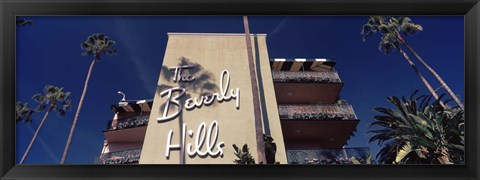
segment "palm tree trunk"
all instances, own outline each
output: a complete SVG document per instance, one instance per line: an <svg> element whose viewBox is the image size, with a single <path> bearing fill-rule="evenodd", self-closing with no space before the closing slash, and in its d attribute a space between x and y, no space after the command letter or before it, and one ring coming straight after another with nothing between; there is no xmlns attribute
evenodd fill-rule
<svg viewBox="0 0 480 180"><path fill-rule="evenodd" d="M73 122L70 132L62 157L60 164L64 164L71 142L74 132L78 119L80 111L81 110L85 95L87 90L89 79L95 63L96 63L97 59L98 58L94 58L89 68L85 82L84 88L77 109Z"/></svg>
<svg viewBox="0 0 480 180"><path fill-rule="evenodd" d="M44 116L41 122L37 128L36 132L35 132L29 145L27 148L27 149L19 163L19 164L23 164L23 162L24 162L36 139L40 130L42 127L46 119L53 108L54 103L52 103L47 111Z"/></svg>
<svg viewBox="0 0 480 180"><path fill-rule="evenodd" d="M414 50L410 45L408 45L406 41L399 35L397 35L397 37L401 43L407 47L407 48L416 58L423 66L429 70L445 89L458 105L462 110L464 110L464 106L462 102L459 99L453 92L449 87L443 80L436 72L436 71L431 68Z"/></svg>
<svg viewBox="0 0 480 180"><path fill-rule="evenodd" d="M402 54L412 68L422 81L424 84L434 97L444 109L445 107L445 106L443 102L440 100L438 95L428 82L418 70L416 66L411 60L405 52L399 47L398 48L399 52Z"/></svg>
<svg viewBox="0 0 480 180"><path fill-rule="evenodd" d="M247 53L248 57L249 67L251 81L254 111L255 125L257 148L258 162L266 164L265 149L265 147L263 135L262 121L260 111L260 105L258 91L257 78L254 65L253 58L252 46L251 42L249 29L248 18L247 16L243 16L244 27L245 31L247 48Z"/></svg>

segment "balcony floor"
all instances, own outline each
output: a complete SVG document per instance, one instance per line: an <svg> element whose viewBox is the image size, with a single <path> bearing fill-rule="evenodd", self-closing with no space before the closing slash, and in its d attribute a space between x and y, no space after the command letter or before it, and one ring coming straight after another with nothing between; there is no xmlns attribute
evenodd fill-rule
<svg viewBox="0 0 480 180"><path fill-rule="evenodd" d="M141 127L136 127L124 129L107 131L104 131L104 135L107 141L110 142L143 142L146 132L146 127L148 126L139 126Z"/></svg>
<svg viewBox="0 0 480 180"><path fill-rule="evenodd" d="M289 149L296 149L300 148L304 149L325 148L342 148L359 122L359 120L281 120L281 124L286 148Z"/></svg>
<svg viewBox="0 0 480 180"><path fill-rule="evenodd" d="M331 104L335 103L341 90L343 86L343 83L295 83L275 82L274 85L276 97L278 104L317 104L315 103Z"/></svg>

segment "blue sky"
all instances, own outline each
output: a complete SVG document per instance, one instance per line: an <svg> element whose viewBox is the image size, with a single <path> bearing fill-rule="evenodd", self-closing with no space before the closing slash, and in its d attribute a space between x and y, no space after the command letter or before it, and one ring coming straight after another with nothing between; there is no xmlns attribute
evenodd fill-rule
<svg viewBox="0 0 480 180"><path fill-rule="evenodd" d="M71 164L92 164L101 151L104 139L102 131L113 116L110 105L117 103L121 98L116 91L122 91L127 95L127 99L149 99L153 98L161 67L167 40L167 32L238 33L243 33L243 22L241 16L84 16L43 16L25 18L33 20L33 25L17 27L16 78L16 101L28 102L31 106L36 105L31 96L42 91L45 85L59 86L72 93L73 108L63 118L54 113L48 117L27 159L24 164L59 164L82 90L87 72L92 58L81 56L80 43L93 33L104 33L117 43L118 55L111 57L105 56L95 65L66 163ZM387 96L408 96L415 87L425 93L429 93L402 56L397 51L386 56L377 49L380 36L375 36L363 42L360 35L361 28L368 18L364 16L252 16L249 19L251 33L267 33L267 44L270 58L332 58L337 60L336 67L344 84L340 96L351 104L360 120L355 136L348 142L348 147L370 147L373 154L377 154L379 148L376 143L367 143L370 137L368 125L377 113L372 110L376 107L392 107L386 100ZM424 31L406 39L420 55L449 85L452 90L464 101L464 16L410 16L414 22L424 26ZM18 123L16 129L16 142L17 162L19 162L44 114L42 111L34 115L32 124ZM428 72L421 68L422 73L426 76L434 88L441 86Z"/></svg>

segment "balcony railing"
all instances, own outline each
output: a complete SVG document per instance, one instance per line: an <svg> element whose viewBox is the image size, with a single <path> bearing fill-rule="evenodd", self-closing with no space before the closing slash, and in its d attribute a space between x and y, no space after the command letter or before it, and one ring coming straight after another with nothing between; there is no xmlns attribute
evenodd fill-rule
<svg viewBox="0 0 480 180"><path fill-rule="evenodd" d="M337 83L341 82L340 78L337 72L335 71L272 71L272 75L274 83L275 82L296 82L317 83Z"/></svg>
<svg viewBox="0 0 480 180"><path fill-rule="evenodd" d="M120 151L115 152L111 152L100 155L100 157L96 159L96 164L135 164L139 162L141 151L143 149L134 149L130 150Z"/></svg>
<svg viewBox="0 0 480 180"><path fill-rule="evenodd" d="M364 147L360 148L354 148L332 149L306 150L287 150L287 160L289 164L353 164L352 157L358 161L362 164L366 164L368 159L370 155L370 151L368 147Z"/></svg>
<svg viewBox="0 0 480 180"><path fill-rule="evenodd" d="M278 105L279 113L281 119L293 119L316 120L329 119L334 120L349 120L358 119L354 112L352 106L347 104L342 105Z"/></svg>
<svg viewBox="0 0 480 180"><path fill-rule="evenodd" d="M117 120L115 124L114 122L116 121L109 120L107 124L106 131L118 130L122 129L126 129L136 127L145 126L147 125L149 120L149 116L136 116L138 117L134 117L122 119Z"/></svg>

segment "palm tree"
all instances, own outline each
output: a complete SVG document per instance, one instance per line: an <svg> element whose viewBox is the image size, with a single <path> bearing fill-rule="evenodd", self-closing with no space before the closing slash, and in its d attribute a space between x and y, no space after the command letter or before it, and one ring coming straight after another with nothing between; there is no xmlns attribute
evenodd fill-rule
<svg viewBox="0 0 480 180"><path fill-rule="evenodd" d="M58 115L63 116L66 114L66 111L71 109L71 100L67 98L69 98L71 93L63 91L63 87L61 88L50 85L45 85L43 94L39 93L40 94L35 94L32 98L39 104L36 109L39 110L44 110L48 105L48 108L41 122L37 128L36 132L35 132L31 141L19 164L23 164L23 163L32 147L32 146L36 139L40 130L49 114L52 110L56 111Z"/></svg>
<svg viewBox="0 0 480 180"><path fill-rule="evenodd" d="M381 40L378 47L380 51L387 55L391 54L391 52L396 48L405 59L415 72L433 96L435 99L439 100L439 96L425 78L418 70L416 66L413 62L400 46L400 45L394 30L390 29L395 29L397 25L395 21L391 20L390 24L386 22L386 18L382 16L371 16L368 22L364 25L361 33L364 41L366 40L366 38L378 32L382 34ZM443 102L439 101L439 102L442 107L446 107Z"/></svg>
<svg viewBox="0 0 480 180"><path fill-rule="evenodd" d="M421 164L441 164L464 163L464 135L459 129L459 125L464 122L463 109L447 107L446 109L440 106L437 101L430 103L431 96L415 96L418 91L414 91L409 99L392 96L387 98L389 102L393 104L396 109L382 108L384 107L375 108L375 111L383 114L373 117L377 120L373 122L369 126L380 126L382 129L371 130L370 133L374 133L369 142L378 141L379 145L386 143L381 149L377 155L378 161L382 163L386 163L403 164L408 163Z"/></svg>
<svg viewBox="0 0 480 180"><path fill-rule="evenodd" d="M32 20L24 19L17 19L16 21L16 25L17 25L21 26L32 25L33 21Z"/></svg>
<svg viewBox="0 0 480 180"><path fill-rule="evenodd" d="M396 33L398 39L416 58L423 66L429 70L445 89L458 105L462 110L464 110L464 106L463 104L450 88L438 74L435 70L428 65L418 54L403 38L400 34L401 33ZM404 35L409 36L413 35L415 32L423 30L422 26L417 24L412 23L411 19L407 17L401 17L397 19L400 23L400 28Z"/></svg>
<svg viewBox="0 0 480 180"><path fill-rule="evenodd" d="M24 123L31 123L32 121L31 116L35 111L34 109L30 109L28 106L28 103L24 103L18 102L16 104L16 123L17 123L23 120Z"/></svg>
<svg viewBox="0 0 480 180"><path fill-rule="evenodd" d="M423 66L429 70L432 75L436 78L462 110L464 110L464 106L463 104L450 88L436 72L428 65L404 39L401 34L408 36L414 35L417 31L423 31L423 26L413 23L410 18L406 17L400 17L397 19L391 16L387 23L387 17L383 16L371 16L368 22L363 26L362 35L364 40L369 36L377 32L381 32L383 34L389 34L395 38L391 38L398 44L398 41L407 48Z"/></svg>
<svg viewBox="0 0 480 180"><path fill-rule="evenodd" d="M263 135L263 128L261 116L261 112L258 92L257 77L255 70L255 64L254 66L252 47L249 28L248 18L247 16L243 16L244 27L246 36L247 51L249 67L251 82L253 98L254 112L256 133L257 149L258 159L259 163L266 163L265 150L264 140Z"/></svg>
<svg viewBox="0 0 480 180"><path fill-rule="evenodd" d="M83 91L76 112L70 132L62 157L60 164L64 164L74 132L79 116L87 89L89 80L95 63L101 59L100 56L104 54L111 56L116 55L116 50L112 48L116 41L109 40L107 36L101 33L97 34L94 34L88 37L85 41L81 43L81 48L83 51L82 56L89 56L93 55L93 59L89 68L85 82Z"/></svg>

